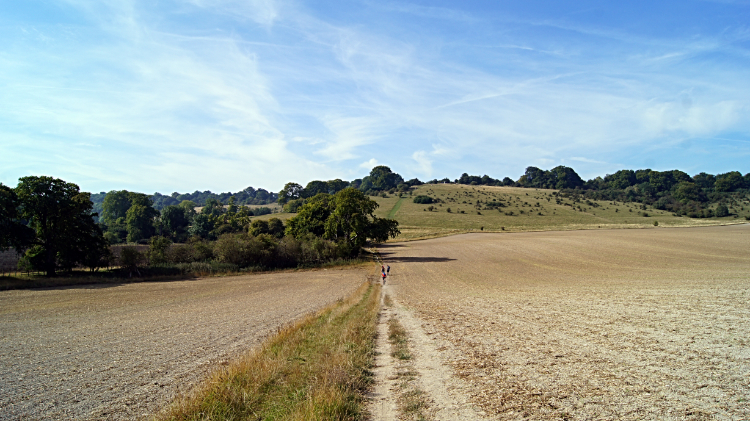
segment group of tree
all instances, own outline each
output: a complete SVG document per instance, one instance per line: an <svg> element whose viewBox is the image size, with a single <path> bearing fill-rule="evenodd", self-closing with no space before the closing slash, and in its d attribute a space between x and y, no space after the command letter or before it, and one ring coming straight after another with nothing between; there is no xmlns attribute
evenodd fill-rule
<svg viewBox="0 0 750 421"><path fill-rule="evenodd" d="M205 206L208 200L213 200L223 203L228 203L232 197L236 205L262 205L274 203L278 200L278 194L259 188L248 187L245 189L235 193L228 192L222 193L213 193L210 191L196 191L192 193L179 193L175 192L170 195L164 195L157 192L149 196L153 208L159 211L168 206L175 206L180 204L185 201L193 202L197 206ZM108 193L103 192L90 195L91 199L94 204L94 210L100 214L103 210L103 202Z"/></svg>
<svg viewBox="0 0 750 421"><path fill-rule="evenodd" d="M149 258L155 262L170 260L193 264L199 256L204 256L203 263L229 263L240 266L283 267L357 256L366 242L381 242L399 234L397 221L374 217L374 211L378 205L359 190L347 186L333 193L319 192L301 206L297 215L286 226L278 217L267 220L251 219L253 211L246 206L238 206L231 195L226 205L210 197L197 213L195 203L187 200L156 210L149 195L124 190L108 192L102 201L102 212L98 224L89 193L80 192L78 185L50 177L22 177L14 189L0 183L0 250L14 248L23 255L20 263L24 269L41 270L52 276L60 269L71 271L76 267L88 267L93 270L106 265L111 261L110 245L123 242L150 244ZM197 253L167 252L173 243L185 243L204 252ZM129 248L121 257L124 268L139 260L137 251ZM214 251L205 252L206 246Z"/></svg>
<svg viewBox="0 0 750 421"><path fill-rule="evenodd" d="M388 166L376 166L371 170L369 175L361 179L356 179L350 182L339 179L324 181L315 180L311 181L304 187L298 183L292 182L287 183L278 195L278 202L282 205L285 212L296 213L310 199L321 193L332 195L348 187L372 196L398 192L407 192L411 187L424 184L416 178L404 182L403 176L393 172Z"/></svg>
<svg viewBox="0 0 750 421"><path fill-rule="evenodd" d="M156 209L150 197L142 193L120 190L107 193L102 204L102 212L99 222L104 232L105 237L111 244L126 243L145 243L155 236L165 237L174 242L184 242L190 237L195 236L205 239L214 240L222 234L240 232L249 229L251 217L272 213L271 209L267 207L251 209L244 205L237 205L233 196L229 196L226 205L214 198L208 198L198 213L196 203L186 199L175 205L168 205L160 210Z"/></svg>
<svg viewBox="0 0 750 421"><path fill-rule="evenodd" d="M128 263L123 265L130 272L137 270L137 262L147 259L151 265L160 264L158 270L168 269L181 272L202 271L218 266L215 270L245 270L249 268L267 269L304 266L357 257L368 242L382 242L399 234L397 221L375 217L374 212L378 204L360 191L349 187L332 194L321 192L310 198L285 225L278 217L267 220L253 220L248 229L220 235L214 242L197 236L191 237L185 244L171 245L171 241L164 237L152 237L149 249L145 257L129 247L126 254Z"/></svg>
<svg viewBox="0 0 750 421"><path fill-rule="evenodd" d="M525 172L516 182L507 176L501 180L486 176L475 176L465 173L453 183L470 185L509 186L529 188L557 189L564 195L577 195L593 200L615 200L625 202L637 202L681 215L692 217L728 216L726 202L730 201L731 193L750 191L750 173L743 175L739 172L735 171L714 175L703 172L691 177L686 173L678 170L664 171L655 171L650 169L630 170L621 170L615 173L585 181L571 168L564 166L558 166L550 170L545 170L531 166L526 168ZM441 180L430 180L429 184L448 183L452 182L448 178ZM710 205L719 203L716 207Z"/></svg>
<svg viewBox="0 0 750 421"><path fill-rule="evenodd" d="M95 214L89 193L81 192L77 185L47 176L31 176L21 178L14 189L0 183L0 251L13 247L23 255L19 266L43 270L49 276L54 276L58 268L70 271L75 267L97 268L105 264L109 256L109 248L100 228L94 220Z"/></svg>
<svg viewBox="0 0 750 421"><path fill-rule="evenodd" d="M703 172L693 176L679 170L663 171L656 171L649 169L621 170L615 173L587 181L578 191L585 197L596 200L616 200L624 202L638 202L652 206L657 209L670 211L676 214L697 217L728 216L726 203L733 200L733 194L750 192L750 173L743 175L739 172L735 171L714 175ZM563 190L564 194L577 194L577 191ZM714 211L709 205L718 203Z"/></svg>

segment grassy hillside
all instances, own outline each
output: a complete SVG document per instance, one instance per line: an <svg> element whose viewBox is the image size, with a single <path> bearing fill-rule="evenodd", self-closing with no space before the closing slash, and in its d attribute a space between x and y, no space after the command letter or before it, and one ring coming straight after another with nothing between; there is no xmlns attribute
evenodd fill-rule
<svg viewBox="0 0 750 421"><path fill-rule="evenodd" d="M675 216L670 212L653 209L650 205L644 210L641 204L556 197L556 190L450 184L432 184L415 187L410 195L381 197L372 197L379 205L375 216L397 219L402 233L395 241L430 238L466 232L488 231L493 232L628 228L653 228L656 221L659 227L704 226L745 222L745 217L750 217L750 198L746 197L737 205L730 209L733 214L727 217L699 219ZM426 195L440 201L430 205L413 203L413 198L418 195ZM261 219L279 218L285 221L296 214L276 213L257 217Z"/></svg>
<svg viewBox="0 0 750 421"><path fill-rule="evenodd" d="M401 198L392 195L386 198L379 197L373 198L381 205L376 212L376 216L394 218L399 221L402 234L396 241L436 237L460 232L483 231L497 232L506 231L514 232L523 231L654 227L654 221L661 227L715 225L745 221L745 216L750 216L750 202L745 197L742 208L735 209L735 215L722 218L696 219L674 216L670 213L648 207L644 209L637 203L577 200L555 196L555 190L446 184L420 185L408 196ZM440 201L429 205L413 203L413 196L426 195Z"/></svg>

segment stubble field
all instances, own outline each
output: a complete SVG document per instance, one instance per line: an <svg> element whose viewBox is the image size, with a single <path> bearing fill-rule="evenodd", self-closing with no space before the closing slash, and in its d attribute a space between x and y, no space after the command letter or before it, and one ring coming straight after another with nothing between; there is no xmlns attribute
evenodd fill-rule
<svg viewBox="0 0 750 421"><path fill-rule="evenodd" d="M248 350L277 329L352 293L366 276L361 268L277 273L184 281L9 291L0 292L0 420L32 419L37 420L128 420L145 418L170 402L177 393L187 391L210 371L220 367L233 357Z"/></svg>
<svg viewBox="0 0 750 421"><path fill-rule="evenodd" d="M453 392L468 395L472 404L489 419L728 419L750 419L750 225L671 229L615 230L462 235L423 241L387 245L380 250L392 269L386 292L421 320L421 330L432 339L432 351L417 352L416 358L433 358L450 367L463 386Z"/></svg>

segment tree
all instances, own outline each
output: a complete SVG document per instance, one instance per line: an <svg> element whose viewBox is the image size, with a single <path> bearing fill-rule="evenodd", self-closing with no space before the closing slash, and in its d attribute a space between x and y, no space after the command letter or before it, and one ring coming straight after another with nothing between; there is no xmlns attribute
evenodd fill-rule
<svg viewBox="0 0 750 421"><path fill-rule="evenodd" d="M352 249L358 249L365 245L370 230L371 218L375 218L373 214L379 204L368 198L360 191L353 189L345 189L335 195L331 204L333 209L325 223L325 237L332 240L343 241Z"/></svg>
<svg viewBox="0 0 750 421"><path fill-rule="evenodd" d="M113 224L120 218L125 218L126 214L132 203L131 200L131 192L124 190L119 191L110 191L105 197L102 205L102 209L101 221L108 225Z"/></svg>
<svg viewBox="0 0 750 421"><path fill-rule="evenodd" d="M263 234L269 234L269 225L268 221L264 220L253 220L250 225L249 232L251 235L256 236Z"/></svg>
<svg viewBox="0 0 750 421"><path fill-rule="evenodd" d="M221 202L214 198L210 198L206 200L204 207L201 210L201 214L216 217L220 216L226 212Z"/></svg>
<svg viewBox="0 0 750 421"><path fill-rule="evenodd" d="M546 172L536 167L531 166L526 168L525 173L518 181L519 184L524 187L530 187L543 188L547 181Z"/></svg>
<svg viewBox="0 0 750 421"><path fill-rule="evenodd" d="M269 234L277 238L282 238L285 233L285 227L282 220L278 218L272 218L268 220L268 234Z"/></svg>
<svg viewBox="0 0 750 421"><path fill-rule="evenodd" d="M389 167L385 166L376 166L371 170L370 175L363 178L359 190L363 191L374 190L379 191L388 190L392 188L395 188L400 184L405 182L399 174L393 173Z"/></svg>
<svg viewBox="0 0 750 421"><path fill-rule="evenodd" d="M705 173L706 172L701 172L693 177L694 182L702 189L713 189L714 185L716 181L716 177L714 175Z"/></svg>
<svg viewBox="0 0 750 421"><path fill-rule="evenodd" d="M549 171L548 182L545 186L546 188L565 189L572 189L583 186L584 182L576 172L572 168L564 166L558 166Z"/></svg>
<svg viewBox="0 0 750 421"><path fill-rule="evenodd" d="M322 237L325 233L325 222L331 213L331 208L330 203L331 199L331 195L325 193L321 193L309 199L302 207L298 209L297 215L288 221L286 230L288 235L291 235L296 238L300 238L309 233L317 237Z"/></svg>
<svg viewBox="0 0 750 421"><path fill-rule="evenodd" d="M308 183L305 187L302 196L306 198L314 196L320 193L326 193L331 194L329 187L327 182L317 180L313 180Z"/></svg>
<svg viewBox="0 0 750 421"><path fill-rule="evenodd" d="M138 241L151 238L155 233L154 221L160 215L153 207L138 203L132 205L126 214L127 236L127 242L136 242Z"/></svg>
<svg viewBox="0 0 750 421"><path fill-rule="evenodd" d="M284 187L279 193L278 199L278 203L282 205L286 204L288 201L302 198L304 193L304 188L300 184L292 182L288 182Z"/></svg>
<svg viewBox="0 0 750 421"><path fill-rule="evenodd" d="M735 191L744 187L744 179L739 171L733 171L726 173L716 175L716 181L714 187L717 192L730 192Z"/></svg>
<svg viewBox="0 0 750 421"><path fill-rule="evenodd" d="M381 219L374 216L374 211L378 206L377 202L370 199L361 191L353 188L346 188L332 196L327 194L319 194L312 198L301 208L296 216L288 221L286 233L299 239L311 235L339 242L351 254L357 253L367 240L381 242L399 234L398 222L394 220Z"/></svg>
<svg viewBox="0 0 750 421"><path fill-rule="evenodd" d="M19 219L19 208L20 204L19 199L15 191L11 188L0 183L0 252L12 247L20 253L30 242L33 236L33 232L24 224Z"/></svg>
<svg viewBox="0 0 750 421"><path fill-rule="evenodd" d="M31 251L48 276L54 276L58 265L70 268L87 260L92 261L97 254L103 253L106 246L101 230L94 222L93 206L89 193L81 193L77 185L47 176L30 176L21 178L16 189L20 205L19 218L26 220L35 234L28 243L33 246Z"/></svg>
<svg viewBox="0 0 750 421"><path fill-rule="evenodd" d="M344 189L349 186L349 183L340 179L333 179L335 180L330 180L327 182L328 186L328 193L330 194L334 194Z"/></svg>
<svg viewBox="0 0 750 421"><path fill-rule="evenodd" d="M112 242L120 242L125 239L131 242L149 238L155 233L154 221L160 215L153 206L153 202L149 196L145 194L123 190L119 191L111 191L105 196L102 207L103 211L101 220L107 227L107 237ZM126 233L126 238L122 238L122 233Z"/></svg>
<svg viewBox="0 0 750 421"><path fill-rule="evenodd" d="M210 216L202 213L197 215L193 219L192 224L189 229L189 234L193 236L197 236L201 238L208 239L212 238L211 232L214 228L214 223Z"/></svg>
<svg viewBox="0 0 750 421"><path fill-rule="evenodd" d="M295 199L289 201L285 204L284 205L282 211L288 213L297 213L300 207L305 204L305 199Z"/></svg>
<svg viewBox="0 0 750 421"><path fill-rule="evenodd" d="M178 241L182 240L190 223L190 219L186 215L186 211L184 207L172 205L168 205L162 209L160 220L160 227L163 235L170 237L174 241Z"/></svg>
<svg viewBox="0 0 750 421"><path fill-rule="evenodd" d="M675 186L673 196L676 199L684 203L687 203L691 201L696 201L703 202L707 200L706 195L702 191L699 186L692 182L683 181Z"/></svg>

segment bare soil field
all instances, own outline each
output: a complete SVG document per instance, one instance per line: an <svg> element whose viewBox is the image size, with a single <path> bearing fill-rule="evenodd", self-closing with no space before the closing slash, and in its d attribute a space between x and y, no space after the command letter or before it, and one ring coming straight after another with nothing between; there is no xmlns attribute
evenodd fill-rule
<svg viewBox="0 0 750 421"><path fill-rule="evenodd" d="M404 309L416 316L419 324L414 329L415 359L432 359L449 368L454 376L453 392L471 400L462 406L487 419L522 419L693 420L710 419L731 420L750 419L750 225L718 227L485 234L470 234L383 246L380 253L392 269L384 292L394 298L395 309ZM423 370L424 390L430 391L431 370ZM427 399L440 411L440 395ZM418 347L423 335L432 341Z"/></svg>
<svg viewBox="0 0 750 421"><path fill-rule="evenodd" d="M178 392L185 391L231 357L252 347L278 328L353 292L365 278L364 268L294 272L168 282L90 286L35 290L0 291L0 419L75 420L99 419L116 420L145 418L170 401Z"/></svg>

